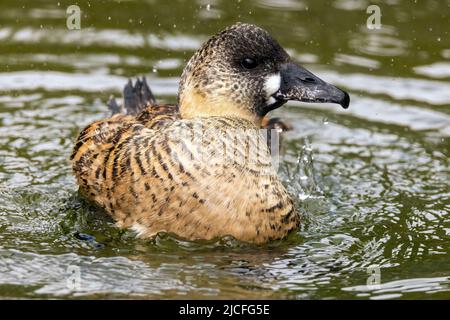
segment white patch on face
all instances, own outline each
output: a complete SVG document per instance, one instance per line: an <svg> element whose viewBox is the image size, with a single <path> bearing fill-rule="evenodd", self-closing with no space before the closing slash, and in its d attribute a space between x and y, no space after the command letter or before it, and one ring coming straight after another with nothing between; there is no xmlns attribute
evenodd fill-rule
<svg viewBox="0 0 450 320"><path fill-rule="evenodd" d="M271 105L275 103L276 103L277 100L273 97L271 96L266 102L267 105Z"/></svg>
<svg viewBox="0 0 450 320"><path fill-rule="evenodd" d="M264 89L267 99L271 98L272 95L277 92L280 88L281 82L281 78L280 73L276 73L278 74L273 74L267 77L265 82L264 85Z"/></svg>

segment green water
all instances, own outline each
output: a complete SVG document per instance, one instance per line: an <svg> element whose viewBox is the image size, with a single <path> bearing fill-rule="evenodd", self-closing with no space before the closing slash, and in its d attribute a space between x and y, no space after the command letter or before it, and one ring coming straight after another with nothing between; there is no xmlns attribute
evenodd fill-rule
<svg viewBox="0 0 450 320"><path fill-rule="evenodd" d="M73 1L22 1L2 0L0 8L0 298L172 298L409 299L450 299L450 173L449 169L450 133L450 1L370 1L381 7L381 30L370 30L366 26L368 0L312 1L276 0L240 1L78 1L83 13L79 32L66 29L65 10ZM251 22L267 28L296 59L324 79L348 90L353 100L349 110L343 110L334 105L290 104L276 111L276 115L289 120L295 129L285 138L285 153L279 174L305 214L305 222L301 229L286 240L257 247L226 239L205 243L184 242L163 234L152 241L135 240L132 232L116 230L112 222L81 201L67 160L77 132L88 123L107 115L104 105L110 94L118 96L128 77L145 74L160 101L175 102L178 78L186 61L204 40L217 31L237 21ZM80 267L79 287L67 286L73 267ZM381 284L373 286L371 281L379 276Z"/></svg>

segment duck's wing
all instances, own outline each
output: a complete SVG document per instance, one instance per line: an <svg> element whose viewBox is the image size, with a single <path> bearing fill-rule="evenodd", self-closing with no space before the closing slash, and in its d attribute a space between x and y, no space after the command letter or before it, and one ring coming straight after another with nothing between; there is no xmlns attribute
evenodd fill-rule
<svg viewBox="0 0 450 320"><path fill-rule="evenodd" d="M156 100L149 86L148 86L145 76L142 80L138 78L133 86L131 79L125 86L123 92L123 103L120 107L113 96L112 96L107 104L113 115L124 112L128 115L135 116L135 121L142 124L146 127L152 129L157 129L163 125L181 118L179 111L178 105L170 104L157 104Z"/></svg>
<svg viewBox="0 0 450 320"><path fill-rule="evenodd" d="M125 86L123 92L123 104L119 105L114 97L111 97L107 105L113 115L109 118L94 122L83 129L78 136L76 143L71 156L71 160L81 157L77 154L87 149L92 150L91 146L95 144L95 149L108 149L112 143L117 142L132 126L141 125L150 129L157 129L164 124L180 119L179 109L177 105L158 105L154 96L148 85L145 76L142 80L138 78L133 86L131 79Z"/></svg>
<svg viewBox="0 0 450 320"><path fill-rule="evenodd" d="M145 77L142 80L138 79L134 85L130 80L123 89L123 103L120 107L114 98L109 99L108 106L112 113L111 117L92 123L83 129L78 136L72 153L70 158L74 172L82 191L90 195L102 193L102 184L109 169L108 160L112 154L112 150L116 149L117 145L126 140L135 138L141 136L144 129L151 129L157 131L164 125L174 121L180 119L179 110L177 105L158 105L154 96L147 84Z"/></svg>
<svg viewBox="0 0 450 320"><path fill-rule="evenodd" d="M160 129L162 126L177 120L181 119L178 105L170 104L163 105L154 105L146 107L142 112L137 115L136 120L147 128L152 129Z"/></svg>
<svg viewBox="0 0 450 320"><path fill-rule="evenodd" d="M156 105L156 100L150 88L147 83L145 76L141 78L142 80L138 77L134 85L130 79L123 89L123 104L120 106L112 95L108 103L108 107L111 111L113 115L120 113L125 113L129 115L136 115L149 106L153 106Z"/></svg>

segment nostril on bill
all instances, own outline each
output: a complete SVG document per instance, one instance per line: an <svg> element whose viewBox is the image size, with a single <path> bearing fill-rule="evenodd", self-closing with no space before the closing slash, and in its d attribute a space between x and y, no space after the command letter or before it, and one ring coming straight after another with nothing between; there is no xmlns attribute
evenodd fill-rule
<svg viewBox="0 0 450 320"><path fill-rule="evenodd" d="M299 81L307 83L315 83L316 81L317 80L311 77L302 77L298 76L295 78Z"/></svg>
<svg viewBox="0 0 450 320"><path fill-rule="evenodd" d="M315 82L315 79L310 77L307 77L303 79L303 81L313 83Z"/></svg>
<svg viewBox="0 0 450 320"><path fill-rule="evenodd" d="M297 77L297 81L298 80L304 83L316 83L316 79L315 79L311 77Z"/></svg>

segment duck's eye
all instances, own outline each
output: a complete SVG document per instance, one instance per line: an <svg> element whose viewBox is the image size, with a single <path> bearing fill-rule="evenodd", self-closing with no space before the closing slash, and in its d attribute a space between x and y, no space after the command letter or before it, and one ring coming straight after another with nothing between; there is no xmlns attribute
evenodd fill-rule
<svg viewBox="0 0 450 320"><path fill-rule="evenodd" d="M257 67L258 65L258 63L256 59L250 58L246 57L248 58L244 58L241 62L242 67L246 69L253 69Z"/></svg>

